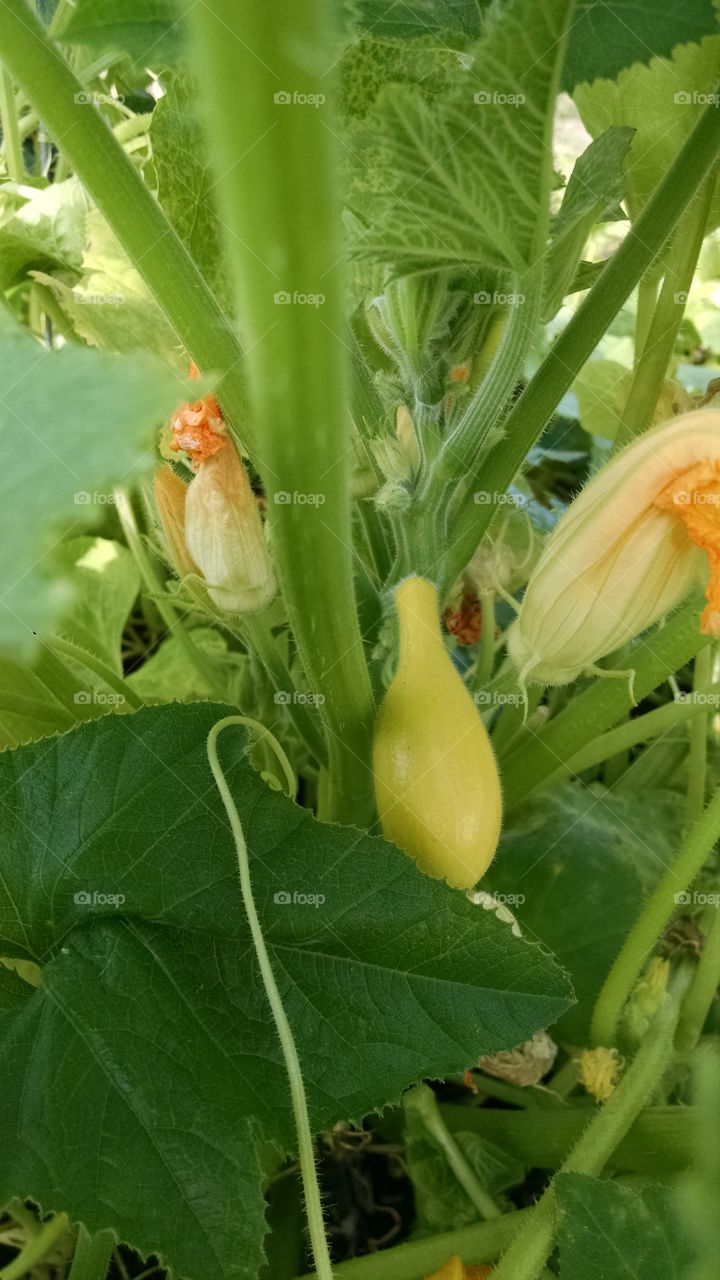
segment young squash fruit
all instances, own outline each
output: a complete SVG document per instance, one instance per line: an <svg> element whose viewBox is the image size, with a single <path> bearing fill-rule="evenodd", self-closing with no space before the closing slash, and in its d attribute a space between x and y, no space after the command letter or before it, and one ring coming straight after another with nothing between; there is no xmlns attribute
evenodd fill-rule
<svg viewBox="0 0 720 1280"><path fill-rule="evenodd" d="M437 591L429 581L413 575L399 584L395 593L400 635L398 668L380 709L374 740L373 761L377 806L385 836L413 857L424 872L458 888L471 888L486 870L495 853L500 834L502 805L499 776L490 741L477 709L445 647L440 625Z"/></svg>

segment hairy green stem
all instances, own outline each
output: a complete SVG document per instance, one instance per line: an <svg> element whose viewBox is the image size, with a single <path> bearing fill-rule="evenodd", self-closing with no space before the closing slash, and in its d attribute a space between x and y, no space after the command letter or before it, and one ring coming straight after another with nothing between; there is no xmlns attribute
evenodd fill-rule
<svg viewBox="0 0 720 1280"><path fill-rule="evenodd" d="M241 891L261 976L279 1038L287 1071L298 1142L300 1163L311 1244L318 1280L331 1280L333 1275L325 1232L313 1141L301 1068L294 1038L277 985L254 900L248 854L241 822L218 757L217 740L220 733L228 727L237 725L253 727L266 737L279 753L275 739L262 726L239 716L230 716L216 723L208 734L207 749L210 766L227 814L235 843Z"/></svg>
<svg viewBox="0 0 720 1280"><path fill-rule="evenodd" d="M45 1222L39 1232L31 1237L17 1256L6 1266L0 1270L0 1280L22 1280L37 1264L41 1263L60 1238L67 1233L70 1227L69 1219L64 1212Z"/></svg>
<svg viewBox="0 0 720 1280"><path fill-rule="evenodd" d="M423 1126L442 1152L455 1178L481 1217L488 1220L500 1216L500 1211L489 1193L482 1187L454 1137L448 1130L444 1122L434 1093L426 1084L420 1084L414 1088L405 1100L405 1105L412 1108L419 1113Z"/></svg>
<svg viewBox="0 0 720 1280"><path fill-rule="evenodd" d="M706 716L709 702L720 703L720 682L714 684L702 685L697 688L681 702L670 702L650 712L630 720L595 739L568 761L566 767L568 772L579 773L596 765L616 754L648 741L690 721L692 731L696 722ZM698 657L710 651L709 645Z"/></svg>
<svg viewBox="0 0 720 1280"><path fill-rule="evenodd" d="M41 22L24 0L0 0L0 45L2 56L14 79L20 84L53 139L111 227L201 371L222 375L215 390L231 425L247 443L246 402L241 350L237 338L205 281L162 210L96 107L88 103L83 87L48 36Z"/></svg>
<svg viewBox="0 0 720 1280"><path fill-rule="evenodd" d="M460 1256L466 1264L487 1262L495 1258L524 1225L533 1210L526 1209L506 1214L491 1221L445 1233L425 1237L338 1264L334 1269L335 1280L417 1280L436 1271L454 1255ZM305 1276L302 1280L320 1280L316 1272Z"/></svg>
<svg viewBox="0 0 720 1280"><path fill-rule="evenodd" d="M711 1008L716 998L720 981L720 906L716 903L702 953L692 980L683 1000L676 1036L676 1049L681 1053L691 1053L696 1048Z"/></svg>
<svg viewBox="0 0 720 1280"><path fill-rule="evenodd" d="M693 680L693 696L701 705L703 714L693 719L689 727L690 747L688 759L688 779L686 797L686 824L689 828L701 818L705 804L707 777L707 740L708 728L707 701L701 702L703 686L707 686L712 678L713 658L713 645L709 644L697 654L694 665Z"/></svg>
<svg viewBox="0 0 720 1280"><path fill-rule="evenodd" d="M233 634L249 643L265 670L275 693L281 695L280 703L284 705L295 728L320 765L326 762L325 742L320 728L306 702L297 701L295 685L288 667L281 654L264 613L244 615L237 620L237 627L233 627Z"/></svg>
<svg viewBox="0 0 720 1280"><path fill-rule="evenodd" d="M288 614L310 689L324 698L322 713L328 740L330 820L364 823L372 816L372 778L369 761L374 704L354 599L350 491L349 339L344 314L340 209L332 67L337 56L332 0L276 0L272 22L262 0L210 0L190 10L189 18L209 123L208 141L239 312L248 344L247 367L256 433L256 460L268 494L271 541ZM243 110L237 111L238 84L243 84Z"/></svg>
<svg viewBox="0 0 720 1280"><path fill-rule="evenodd" d="M44 638L43 644L57 655L91 671L113 690L121 700L136 710L144 705L144 701L121 676L114 671L98 656L65 638L57 635Z"/></svg>
<svg viewBox="0 0 720 1280"><path fill-rule="evenodd" d="M590 1122L559 1172L598 1177L611 1155L657 1087L668 1064L677 1017L677 1004L667 997L636 1056L609 1099ZM553 1182L535 1206L522 1231L516 1236L493 1272L493 1280L537 1280L552 1249L556 1226L557 1205Z"/></svg>
<svg viewBox="0 0 720 1280"><path fill-rule="evenodd" d="M531 791L558 771L569 772L574 757L630 711L634 705L627 683L621 680L598 679L546 725L542 732L528 742L526 738L508 758L503 777L504 799L508 810L525 798ZM700 632L699 602L693 600L664 625L637 643L631 662L635 672L634 698L639 701L685 664L710 641Z"/></svg>
<svg viewBox="0 0 720 1280"><path fill-rule="evenodd" d="M720 131L717 127L717 108L708 105L648 204L536 372L506 418L504 439L493 451L480 476L473 477L475 483L489 493L504 493L561 399L597 345L613 319L661 249L720 152ZM493 514L492 506L465 505L458 518L445 557L444 582L453 582L472 555Z"/></svg>
<svg viewBox="0 0 720 1280"><path fill-rule="evenodd" d="M715 184L713 177L708 179L679 222L667 256L663 282L642 349L636 362L615 445L617 451L649 427L665 379L685 310L685 304L694 276L707 225Z"/></svg>
<svg viewBox="0 0 720 1280"><path fill-rule="evenodd" d="M714 795L701 819L686 836L675 859L645 903L611 968L596 1001L591 1024L591 1039L597 1045L613 1046L616 1042L619 1023L624 1006L649 956L691 884L701 869L720 835L720 789Z"/></svg>

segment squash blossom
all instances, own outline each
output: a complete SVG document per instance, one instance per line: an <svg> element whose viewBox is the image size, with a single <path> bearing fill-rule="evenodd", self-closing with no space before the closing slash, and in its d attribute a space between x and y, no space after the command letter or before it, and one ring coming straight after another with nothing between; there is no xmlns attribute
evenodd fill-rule
<svg viewBox="0 0 720 1280"><path fill-rule="evenodd" d="M185 516L188 487L168 464L160 467L156 473L154 483L155 500L165 539L167 560L181 580L188 576L202 576L188 551L185 539Z"/></svg>
<svg viewBox="0 0 720 1280"><path fill-rule="evenodd" d="M475 1266L464 1265L459 1256L453 1255L442 1267L431 1276L425 1278L428 1280L485 1280L491 1276L493 1268L487 1265Z"/></svg>
<svg viewBox="0 0 720 1280"><path fill-rule="evenodd" d="M681 601L705 574L707 602L700 625L704 634L720 635L720 410L702 409L681 416L649 432L622 450L580 493L557 524L530 578L519 617L508 633L508 651L521 676L550 684L569 683L599 660L641 633Z"/></svg>
<svg viewBox="0 0 720 1280"><path fill-rule="evenodd" d="M210 597L219 608L227 612L250 613L264 608L275 596L276 586L259 509L244 466L232 443L227 438L224 447L201 463L187 490L185 521L185 540L189 554L204 577Z"/></svg>

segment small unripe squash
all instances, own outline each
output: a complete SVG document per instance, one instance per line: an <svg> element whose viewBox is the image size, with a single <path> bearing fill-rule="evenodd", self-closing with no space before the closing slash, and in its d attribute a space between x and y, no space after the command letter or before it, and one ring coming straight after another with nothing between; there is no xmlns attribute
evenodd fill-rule
<svg viewBox="0 0 720 1280"><path fill-rule="evenodd" d="M475 705L445 647L440 625L437 591L429 581L413 575L400 583L395 593L400 635L398 668L379 712L374 741L373 762L377 806L385 836L413 857L424 872L458 888L471 888L486 870L495 853L501 829L502 799L498 772L490 740Z"/></svg>

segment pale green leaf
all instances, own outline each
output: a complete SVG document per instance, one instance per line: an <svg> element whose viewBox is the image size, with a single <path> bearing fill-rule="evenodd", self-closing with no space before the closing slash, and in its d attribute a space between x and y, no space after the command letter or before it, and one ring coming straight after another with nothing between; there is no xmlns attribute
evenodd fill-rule
<svg viewBox="0 0 720 1280"><path fill-rule="evenodd" d="M35 272L36 278L51 289L78 334L90 345L120 352L140 351L156 353L168 361L178 362L178 346L175 332L99 211L92 210L86 220L87 242L78 279L72 287L55 277Z"/></svg>
<svg viewBox="0 0 720 1280"><path fill-rule="evenodd" d="M687 44L674 49L670 57L654 58L648 66L634 67L621 72L616 81L598 80L591 85L579 85L574 92L575 101L584 124L595 139L612 126L631 127L636 131L625 167L630 213L636 218L662 179L716 90L720 75L720 35L704 38L699 44ZM716 193L709 223L710 228L720 223L720 196Z"/></svg>
<svg viewBox="0 0 720 1280"><path fill-rule="evenodd" d="M62 41L86 46L97 53L116 52L127 52L136 63L158 67L176 59L184 48L183 7L177 0L76 0L72 6L68 6L57 37Z"/></svg>
<svg viewBox="0 0 720 1280"><path fill-rule="evenodd" d="M27 655L33 648L33 636L61 614L71 595L65 582L48 576L53 564L50 554L65 534L79 532L97 522L111 499L112 483L129 480L150 465L153 455L153 434L180 400L188 396L181 380L147 354L124 357L73 347L50 353L27 334L3 321L0 327L3 385L0 395L0 435L4 459L0 484L0 544L3 548L3 569L0 579L0 646Z"/></svg>
<svg viewBox="0 0 720 1280"><path fill-rule="evenodd" d="M0 223L0 287L5 289L18 281L31 269L78 271L82 263L85 235L85 221L89 208L87 198L76 179L72 178L64 182L53 184L32 194L18 209L5 214Z"/></svg>

